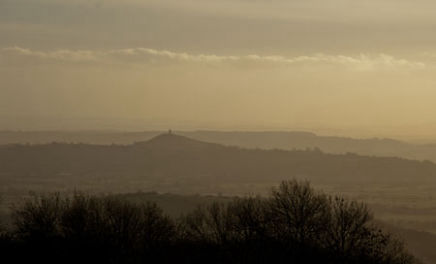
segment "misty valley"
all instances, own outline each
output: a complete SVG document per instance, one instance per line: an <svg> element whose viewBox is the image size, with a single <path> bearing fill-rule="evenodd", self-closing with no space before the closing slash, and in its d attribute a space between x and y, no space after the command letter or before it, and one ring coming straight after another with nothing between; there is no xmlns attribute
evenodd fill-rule
<svg viewBox="0 0 436 264"><path fill-rule="evenodd" d="M428 0L18 0L0 0L0 263L217 264L436 264L436 33L436 1Z"/></svg>
<svg viewBox="0 0 436 264"><path fill-rule="evenodd" d="M203 132L171 132L150 132L137 135L127 134L83 133L68 133L56 132L56 142L46 143L53 134L40 132L36 136L23 138L20 132L15 133L8 132L0 149L1 212L2 224L6 230L16 228L17 220L14 211L30 201L36 202L39 196L57 193L62 197L74 197L78 194L97 196L88 199L113 199L135 205L152 203L157 205L163 214L174 219L191 214L200 208L210 208L217 203L221 206L234 204L234 199L245 199L244 197L264 197L258 199L269 199L272 187L277 187L283 181L296 181L301 184L308 180L314 192L320 192L331 197L339 196L351 201L363 202L369 207L369 214L375 218L370 221L406 244L407 250L425 263L435 263L436 257L432 246L436 241L436 164L427 160L422 161L384 155L380 156L351 153L345 148L341 154L318 147L317 143L332 140L318 137L318 141L305 145L297 138L309 134L295 133L246 133ZM203 141L185 136L189 134L199 138L216 136L214 142L221 140L220 144ZM386 144L386 140L373 140L373 150L382 149ZM276 145L288 141L286 151ZM332 147L342 138L336 138L328 144ZM301 144L294 147L290 138L294 138ZM251 141L263 146L246 146ZM274 148L265 146L269 142L275 142ZM346 143L354 139L345 138ZM80 139L88 143L77 143ZM187 262L196 262L190 258ZM107 143L112 140L117 143Z"/></svg>

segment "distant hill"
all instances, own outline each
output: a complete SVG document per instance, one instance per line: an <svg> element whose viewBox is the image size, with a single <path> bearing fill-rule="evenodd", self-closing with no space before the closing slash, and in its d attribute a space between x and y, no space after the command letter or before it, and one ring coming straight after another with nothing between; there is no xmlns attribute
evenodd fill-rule
<svg viewBox="0 0 436 264"><path fill-rule="evenodd" d="M204 184L275 183L281 180L295 177L309 179L316 182L362 182L380 183L405 182L436 182L436 165L430 162L413 161L399 158L362 156L353 154L329 154L316 150L295 150L291 151L277 150L245 149L204 142L173 134L163 134L145 142L140 142L130 145L97 145L56 143L37 145L7 145L0 147L0 178L21 179L81 179L86 180L98 178L107 180L118 179L156 182L172 184L181 183L185 185L191 183L198 185Z"/></svg>
<svg viewBox="0 0 436 264"><path fill-rule="evenodd" d="M394 156L411 159L436 161L436 145L432 144L423 145L419 145L391 139L380 139L376 138L362 139L349 138L345 137L321 136L307 132L232 132L210 131L183 131L176 133L198 140L232 146L237 146L247 148L278 149L292 150L295 149L303 150L307 148L318 148L327 153L344 154L349 152L363 155L386 156ZM4 144L17 143L44 144L53 142L68 143L103 144L103 145L118 144L127 145L135 142L146 141L162 133L158 131L132 132L73 132L51 131L29 132L9 131L0 131L0 145Z"/></svg>
<svg viewBox="0 0 436 264"><path fill-rule="evenodd" d="M348 193L359 190L360 186L370 186L357 194L376 202L380 200L387 203L378 210L386 211L393 206L392 201L412 203L421 199L433 201L424 187L436 186L436 164L428 161L407 160L403 158L366 156L354 154L336 154L326 153L316 148L301 150L251 149L206 142L179 135L166 133L157 135L148 140L123 145L111 144L104 145L71 143L27 144L12 144L0 146L0 193L8 204L27 194L28 190L37 191L70 191L76 188L82 191L90 191L118 193L131 193L137 191L153 191L191 194L191 196L142 194L125 194L124 198L132 201L149 200L156 201L171 214L175 215L191 210L198 204L215 200L227 200L226 196L213 197L204 195L210 193L226 192L236 194L262 186L267 189L283 180L294 178L308 179L319 186L344 184ZM399 229L394 232L403 234L409 244L409 248L419 256L425 257L428 263L434 263L435 258L429 246L419 246L423 242L433 243L435 236L431 234L412 230ZM405 193L401 200L395 195L398 182L405 187L413 186L426 197L417 196L414 192ZM410 222L412 212L392 212L390 216ZM431 221L431 217L427 218L422 217L422 221ZM426 211L428 205L424 204L421 209ZM366 192L373 189L373 193Z"/></svg>

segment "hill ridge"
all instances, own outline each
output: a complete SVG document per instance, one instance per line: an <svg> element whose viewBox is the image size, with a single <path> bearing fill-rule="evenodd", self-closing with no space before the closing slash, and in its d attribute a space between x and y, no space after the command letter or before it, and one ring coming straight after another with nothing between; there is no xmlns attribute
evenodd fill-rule
<svg viewBox="0 0 436 264"><path fill-rule="evenodd" d="M226 147L221 144L213 143L195 139L185 136L173 133L162 133L146 141L141 141L133 143L133 146L148 147L170 148L197 148L218 147Z"/></svg>

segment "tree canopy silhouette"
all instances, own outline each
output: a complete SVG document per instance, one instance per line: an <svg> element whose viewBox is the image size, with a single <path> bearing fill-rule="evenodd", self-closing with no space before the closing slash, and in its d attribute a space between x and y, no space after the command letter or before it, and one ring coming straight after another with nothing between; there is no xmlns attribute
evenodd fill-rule
<svg viewBox="0 0 436 264"><path fill-rule="evenodd" d="M109 197L96 197L77 193L72 196L64 196L57 194L35 196L13 209L13 229L2 240L3 248L8 248L7 254L12 254L17 257L17 262L39 259L49 262L78 262L140 263L149 262L172 263L358 263L402 264L417 263L416 259L405 251L402 242L377 227L372 220L372 216L364 204L337 196L329 196L312 188L308 182L299 182L294 180L282 182L277 188L273 188L270 196L265 198L252 196L236 198L230 202L218 202L202 206L177 219L166 216L159 207L151 203L140 204L127 202Z"/></svg>

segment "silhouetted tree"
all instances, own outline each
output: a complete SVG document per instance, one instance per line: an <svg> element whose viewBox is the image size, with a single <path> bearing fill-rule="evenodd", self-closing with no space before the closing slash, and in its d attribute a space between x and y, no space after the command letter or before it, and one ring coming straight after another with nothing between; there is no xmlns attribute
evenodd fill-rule
<svg viewBox="0 0 436 264"><path fill-rule="evenodd" d="M8 234L5 225L4 220L1 216L0 219L0 248L8 239ZM1 195L0 197L0 206L1 208L3 202L3 198Z"/></svg>
<svg viewBox="0 0 436 264"><path fill-rule="evenodd" d="M224 243L232 239L233 227L233 220L227 205L222 203L215 202L207 206L200 206L191 213L187 215L183 222L184 236L193 240L217 244Z"/></svg>
<svg viewBox="0 0 436 264"><path fill-rule="evenodd" d="M267 212L268 206L267 202L259 197L247 197L245 198L237 198L232 202L228 204L229 211L233 216L233 228L237 239L244 242L251 241L263 240L267 239L268 233L268 221L269 221Z"/></svg>
<svg viewBox="0 0 436 264"><path fill-rule="evenodd" d="M274 234L278 239L295 243L300 246L317 243L319 239L323 239L320 235L325 233L330 219L329 210L329 203L326 195L317 192L313 190L308 182L299 182L293 180L280 183L278 188L273 188L269 206L271 223L273 227Z"/></svg>
<svg viewBox="0 0 436 264"><path fill-rule="evenodd" d="M154 204L150 203L138 205L106 197L92 197L76 193L71 197L62 197L58 194L36 196L32 199L27 200L20 206L15 208L13 215L16 238L31 244L33 248L62 247L67 250L66 254L74 256L74 251L79 251L88 255L100 256L100 260L105 258L124 262L132 256L141 256L142 252L153 250L161 246L165 247L175 236L175 224Z"/></svg>
<svg viewBox="0 0 436 264"><path fill-rule="evenodd" d="M367 237L371 232L369 225L369 222L372 218L366 205L353 201L348 201L341 197L330 198L330 224L327 231L326 242L326 246L337 254L341 256L349 255L354 250L365 245Z"/></svg>
<svg viewBox="0 0 436 264"><path fill-rule="evenodd" d="M64 208L64 204L59 193L49 195L33 196L33 199L28 199L19 207L14 209L12 215L15 227L16 234L22 238L32 240L47 240L60 234L59 225L60 217Z"/></svg>

